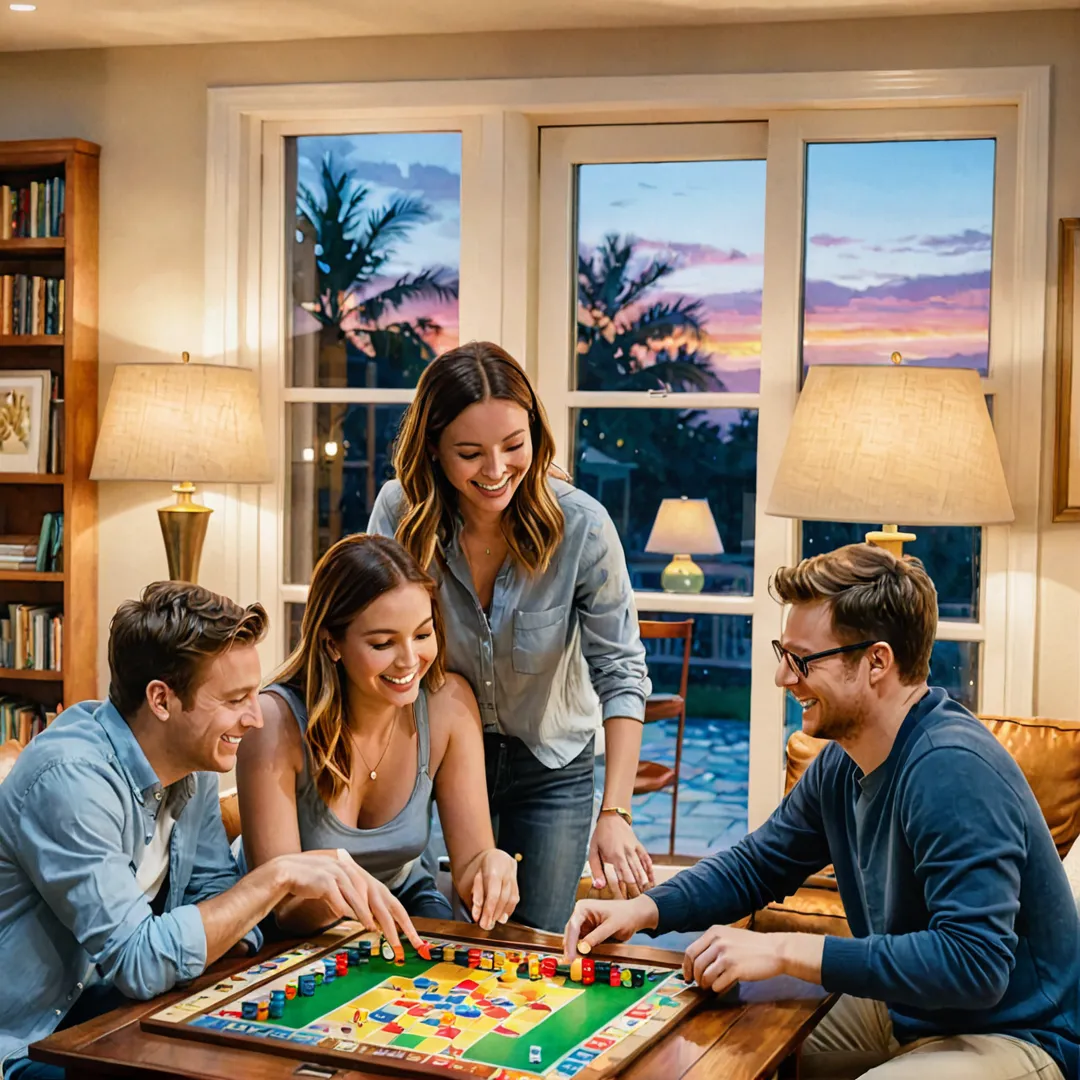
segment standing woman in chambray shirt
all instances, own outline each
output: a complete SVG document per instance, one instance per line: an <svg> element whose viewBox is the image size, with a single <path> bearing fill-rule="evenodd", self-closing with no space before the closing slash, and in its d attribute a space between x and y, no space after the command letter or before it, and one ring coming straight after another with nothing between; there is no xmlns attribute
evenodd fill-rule
<svg viewBox="0 0 1080 1080"><path fill-rule="evenodd" d="M602 887L606 862L628 886L645 888L653 881L652 862L632 830L629 809L639 756L645 701L650 688L631 586L619 537L606 510L588 494L549 476L555 446L543 408L520 365L498 345L475 341L443 354L426 368L401 425L393 456L396 476L379 491L368 531L393 536L436 578L446 626L447 669L463 674L475 692L483 722L488 794L498 847L522 857L517 878L521 897L514 920L544 930L561 931L570 915L587 854L595 882ZM595 734L603 717L607 767L602 808L591 839Z"/></svg>

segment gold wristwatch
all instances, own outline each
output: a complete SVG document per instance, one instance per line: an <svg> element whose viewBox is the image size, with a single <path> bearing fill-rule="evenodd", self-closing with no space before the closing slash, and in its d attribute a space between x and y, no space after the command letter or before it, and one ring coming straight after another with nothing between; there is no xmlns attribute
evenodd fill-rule
<svg viewBox="0 0 1080 1080"><path fill-rule="evenodd" d="M631 811L625 808L617 806L602 806L599 812L600 814L609 813L615 813L624 819L628 825L632 826L633 822Z"/></svg>

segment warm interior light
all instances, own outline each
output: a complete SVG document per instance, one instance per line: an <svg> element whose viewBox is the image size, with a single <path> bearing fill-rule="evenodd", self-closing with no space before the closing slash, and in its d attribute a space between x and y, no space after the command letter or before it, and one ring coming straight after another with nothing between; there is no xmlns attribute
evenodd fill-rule
<svg viewBox="0 0 1080 1080"><path fill-rule="evenodd" d="M10 10L14 12L32 12L36 10L36 5L25 3L13 3L9 5Z"/></svg>

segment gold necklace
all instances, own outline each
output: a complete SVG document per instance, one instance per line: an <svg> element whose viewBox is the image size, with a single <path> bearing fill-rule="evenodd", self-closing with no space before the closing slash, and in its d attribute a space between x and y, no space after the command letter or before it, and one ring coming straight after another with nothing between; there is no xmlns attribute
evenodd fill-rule
<svg viewBox="0 0 1080 1080"><path fill-rule="evenodd" d="M377 770L386 754L393 736L396 725L396 716L394 720L391 724L389 736L381 754L374 767L369 766L358 744L354 742L354 746L364 765L369 771L369 776L372 781L377 780Z"/></svg>

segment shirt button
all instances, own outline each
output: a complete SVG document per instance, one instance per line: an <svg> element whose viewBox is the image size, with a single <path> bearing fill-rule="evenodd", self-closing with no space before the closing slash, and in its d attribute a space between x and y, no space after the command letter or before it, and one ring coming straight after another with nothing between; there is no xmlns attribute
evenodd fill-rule
<svg viewBox="0 0 1080 1080"><path fill-rule="evenodd" d="M156 791L154 796L156 801L161 801L162 797L162 793L159 789L158 791Z"/></svg>
<svg viewBox="0 0 1080 1080"><path fill-rule="evenodd" d="M60 1016L62 1015L62 1010L58 1009L55 1010L55 1015Z"/></svg>
<svg viewBox="0 0 1080 1080"><path fill-rule="evenodd" d="M489 687L492 685L491 681L485 681L485 686Z"/></svg>
<svg viewBox="0 0 1080 1080"><path fill-rule="evenodd" d="M76 990L80 992L84 989L84 986L82 982L78 982L76 985Z"/></svg>

